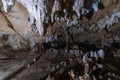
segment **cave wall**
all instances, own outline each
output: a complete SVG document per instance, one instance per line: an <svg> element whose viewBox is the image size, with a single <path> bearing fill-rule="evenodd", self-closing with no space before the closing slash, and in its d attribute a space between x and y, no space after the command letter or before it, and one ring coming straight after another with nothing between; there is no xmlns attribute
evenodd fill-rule
<svg viewBox="0 0 120 80"><path fill-rule="evenodd" d="M51 37L55 38L54 34L57 33L58 35L58 33L64 36L68 36L70 35L65 33L67 32L62 30L69 30L71 34L75 40L82 41L88 40L93 41L98 41L101 39L101 35L104 35L108 37L112 36L108 34L111 32L109 31L119 30L119 25L120 11L120 1L118 0L88 0L90 1L84 0L41 0L37 2L37 0L32 1L26 0L26 2L23 0L8 0L9 2L13 2L13 4L11 3L7 4L7 9L4 8L5 4L3 2L7 1L7 0L4 0L0 1L0 47L6 46L10 46L14 49L29 48L27 47L33 48L37 42L38 43L45 41L43 40L50 41L51 41ZM119 36L117 36L116 40L119 40ZM74 37L78 34L79 38ZM61 27L63 28L61 31ZM25 4L28 3L27 5ZM4 38L5 35L5 40ZM95 39L92 38L94 37Z"/></svg>

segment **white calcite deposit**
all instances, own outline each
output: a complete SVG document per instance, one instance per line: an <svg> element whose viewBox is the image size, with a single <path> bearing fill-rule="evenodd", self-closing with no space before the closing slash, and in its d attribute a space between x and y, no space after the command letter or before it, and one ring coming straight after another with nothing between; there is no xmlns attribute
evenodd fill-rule
<svg viewBox="0 0 120 80"><path fill-rule="evenodd" d="M45 9L44 0L17 0L17 2L21 3L27 10L29 14L29 18L31 26L31 28L36 28L36 32L39 32L40 35L43 35L44 31L43 27L44 29L43 25L45 14ZM15 0L2 0L4 10L6 13L10 11L9 10L15 5ZM34 27L33 25L34 23Z"/></svg>
<svg viewBox="0 0 120 80"><path fill-rule="evenodd" d="M118 9L117 11L113 11L113 12L110 16L106 15L104 18L100 19L97 23L97 25L101 30L106 27L107 28L111 27L113 24L118 23L118 21L120 17L120 11Z"/></svg>
<svg viewBox="0 0 120 80"><path fill-rule="evenodd" d="M78 17L80 18L81 13L80 12L80 11L84 4L84 0L75 0L73 7L73 11L75 11L76 12Z"/></svg>
<svg viewBox="0 0 120 80"><path fill-rule="evenodd" d="M62 10L62 6L60 1L58 0L54 0L53 5L51 9L51 10L50 14L51 13L49 18L44 17L48 15L46 15L47 10L46 9L45 0L2 0L4 12L5 11L7 14L15 4L15 2L21 3L27 10L29 15L28 19L30 23L30 26L31 30L42 35L44 34L44 27L43 22L47 22L44 20L46 19L48 20L46 21L51 20L52 24L55 20L58 21L63 21L61 22L68 21L66 22L70 25L72 24L76 25L77 23L77 21L73 21L67 19L70 19L65 17L68 16L68 13L71 14L73 13L69 13L66 8ZM101 0L96 0L91 3L91 9L88 9L84 7L84 1L86 0L75 0L74 2L71 10L75 12L78 18L82 17L81 16L81 15L85 15L91 11L92 8L95 11L93 12L97 12L99 10L98 6ZM104 28L105 26L109 27L110 26L114 23L118 22L118 17L120 17L119 12L115 12L111 17L107 17L105 20L104 25L102 22L102 25L100 20L97 24L98 24L98 27L100 27ZM55 13L58 11L62 11L65 16L59 17L57 16L60 15ZM71 15L70 17L72 17Z"/></svg>

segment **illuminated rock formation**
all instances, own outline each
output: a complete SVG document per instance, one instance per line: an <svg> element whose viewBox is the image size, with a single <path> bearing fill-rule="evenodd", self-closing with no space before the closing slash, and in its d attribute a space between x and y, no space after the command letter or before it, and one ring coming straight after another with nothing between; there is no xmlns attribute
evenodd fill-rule
<svg viewBox="0 0 120 80"><path fill-rule="evenodd" d="M111 0L106 1L104 0L49 0L51 1L47 0L1 0L0 3L1 10L1 14L5 16L0 17L2 22L3 17L5 17L5 20L3 22L6 20L7 20L6 25L0 24L0 30L13 32L18 35L19 35L31 45L32 48L36 43L38 43L40 40L36 38L40 38L47 39L50 37L52 41L53 41L55 37L56 40L56 35L57 35L60 28L65 28L60 32L66 32L66 30L69 30L70 35L72 36L76 34L77 33L79 33L87 31L95 31L99 33L96 33L96 35L100 33L98 32L105 29L111 29L113 25L117 24L119 23L120 13L120 9L119 11L120 6L119 5L120 1L114 0L115 1ZM70 36L68 34L64 33L66 35ZM85 40L86 39L85 36L83 40ZM88 34L90 33L86 33L84 34ZM10 29L6 28L9 27ZM62 35L64 34L63 33L61 33Z"/></svg>

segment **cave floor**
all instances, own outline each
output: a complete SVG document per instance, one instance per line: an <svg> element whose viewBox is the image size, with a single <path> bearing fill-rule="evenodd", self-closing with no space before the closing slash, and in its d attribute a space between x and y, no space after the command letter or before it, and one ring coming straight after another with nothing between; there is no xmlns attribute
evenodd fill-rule
<svg viewBox="0 0 120 80"><path fill-rule="evenodd" d="M48 75L49 74L52 67L54 65L60 62L58 61L61 61L62 57L64 58L66 57L60 56L58 57L57 55L59 54L50 53L38 52L26 51L22 52L22 51L15 53L16 52L11 53L8 49L8 51L3 49L0 49L0 80L42 80L40 79ZM34 64L34 58L37 58L37 60Z"/></svg>
<svg viewBox="0 0 120 80"><path fill-rule="evenodd" d="M10 53L9 49L8 51L3 49L0 49L0 80L40 80L49 74L52 67L52 66L56 65L60 62L66 60L66 58L74 56L72 55L67 55L51 53L38 52L26 51L22 52L24 51L22 51L15 53L16 52ZM119 59L115 59L113 60L112 58L108 57L108 60L107 58L105 62L111 69L111 71L116 72L114 73L120 74L120 61ZM33 62L34 58L37 58L37 61L35 62Z"/></svg>

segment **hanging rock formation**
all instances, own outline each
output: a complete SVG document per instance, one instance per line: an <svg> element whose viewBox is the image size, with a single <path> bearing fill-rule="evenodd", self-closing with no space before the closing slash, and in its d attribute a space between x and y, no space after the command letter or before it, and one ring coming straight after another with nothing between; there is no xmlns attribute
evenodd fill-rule
<svg viewBox="0 0 120 80"><path fill-rule="evenodd" d="M105 35L109 36L109 32L113 30L117 30L119 27L115 26L115 25L119 24L120 12L120 5L119 7L120 1L118 0L70 0L1 0L0 3L0 36L1 34L0 41L0 46L6 46L4 45L10 46L15 49L30 47L31 49L36 43L40 43L46 39L49 39L49 41L53 41L55 37L55 33L58 37L58 33L68 36L68 40L69 39L69 35L74 36L73 38L80 33L80 35L84 34L89 36L81 37L84 39L77 39L82 41L87 40L89 40L90 35L91 37L95 37L96 35L101 36L101 32L103 31L105 32L104 36ZM8 35L8 39L3 43L2 35ZM63 28L63 33L60 32L61 28ZM96 37L97 42L101 39ZM70 34L65 34L68 30ZM97 34L92 34L91 31ZM92 40L93 38L90 38L91 39L90 41L96 41ZM117 40L119 40L119 37L117 37ZM13 42L10 41L13 39ZM19 36L19 39L18 37L14 36ZM11 44L15 43L14 44L14 45ZM114 25L114 29L113 28Z"/></svg>

